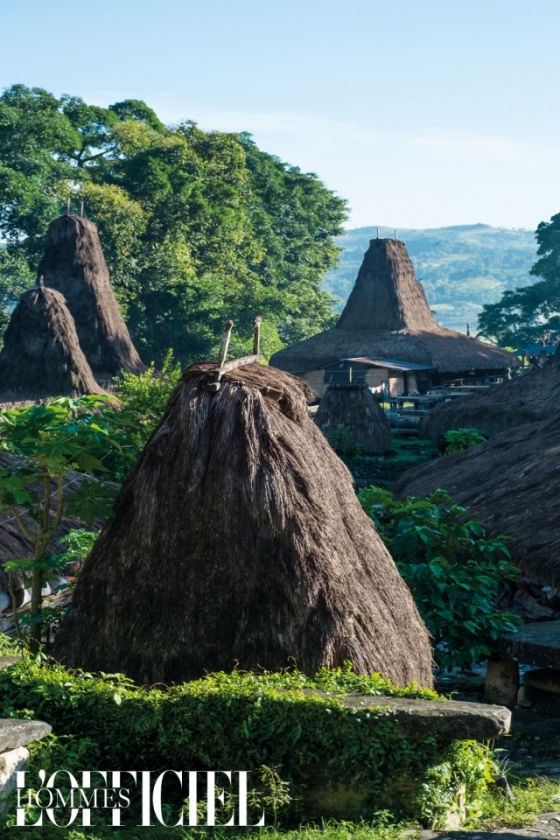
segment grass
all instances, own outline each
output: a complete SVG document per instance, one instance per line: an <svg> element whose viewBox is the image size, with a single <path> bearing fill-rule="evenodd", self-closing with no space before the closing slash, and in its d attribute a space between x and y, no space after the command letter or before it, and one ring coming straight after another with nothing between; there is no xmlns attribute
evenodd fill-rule
<svg viewBox="0 0 560 840"><path fill-rule="evenodd" d="M544 778L522 780L515 783L510 779L513 798L506 798L505 792L500 789L489 790L485 796L479 803L479 811L468 819L462 827L466 830L494 830L502 828L516 828L533 825L541 814L558 810L560 803L560 783Z"/></svg>
<svg viewBox="0 0 560 840"><path fill-rule="evenodd" d="M302 826L296 829L284 830L271 827L252 831L248 828L241 831L233 829L190 829L158 827L151 828L143 827L122 829L106 828L102 829L58 828L54 826L42 828L22 828L14 829L21 840L110 840L175 840L234 840L241 837L253 840L412 840L416 833L399 826L385 825L382 818L379 825L365 823L328 823L322 826Z"/></svg>

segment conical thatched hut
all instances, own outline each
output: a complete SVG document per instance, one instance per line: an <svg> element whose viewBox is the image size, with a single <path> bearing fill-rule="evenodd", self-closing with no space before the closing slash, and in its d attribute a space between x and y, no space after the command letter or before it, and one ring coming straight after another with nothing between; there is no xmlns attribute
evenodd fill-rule
<svg viewBox="0 0 560 840"><path fill-rule="evenodd" d="M36 399L54 394L72 396L103 392L94 377L79 344L74 321L61 294L53 289L36 287L23 294L12 315L4 336L4 345L0 355L0 393L3 399Z"/></svg>
<svg viewBox="0 0 560 840"><path fill-rule="evenodd" d="M449 379L470 375L499 375L520 364L517 357L501 349L439 326L434 319L403 242L389 239L373 239L365 256L354 287L335 327L273 354L270 363L274 366L302 377L320 394L331 372L336 373L331 367L341 363L354 364L354 379L357 373L363 374L370 385L380 384L383 379L391 380L391 371L401 371L398 393L410 393L418 388L421 392L432 384L442 384ZM377 379L368 380L367 366L376 368L380 373Z"/></svg>
<svg viewBox="0 0 560 840"><path fill-rule="evenodd" d="M172 395L163 418L115 504L115 517L108 523L86 563L75 592L74 604L57 633L55 656L70 667L125 673L140 683L177 682L198 677L207 671L263 668L274 671L294 663L306 673L350 659L359 673L380 672L400 685L415 680L424 687L432 684L429 638L412 599L391 558L356 499L350 475L308 415L304 388L298 380L267 366L250 364L225 374L218 391L213 382L213 362L187 368Z"/></svg>
<svg viewBox="0 0 560 840"><path fill-rule="evenodd" d="M419 436L436 440L449 430L464 428L478 428L490 437L508 429L556 416L560 402L560 353L557 351L542 369L531 371L520 377L500 384L460 399L439 405L419 421Z"/></svg>
<svg viewBox="0 0 560 840"><path fill-rule="evenodd" d="M43 278L45 286L56 289L63 294L74 319L80 344L92 370L97 374L114 375L121 370L138 373L145 369L133 345L127 328L123 320L112 288L106 263L95 224L83 217L65 215L51 222L47 234L46 249L38 269L38 276Z"/></svg>
<svg viewBox="0 0 560 840"><path fill-rule="evenodd" d="M466 450L408 470L397 482L396 491L399 496L424 496L438 488L447 490L455 502L465 507L471 517L484 523L492 536L506 534L516 539L508 545L514 562L541 579L544 585L560 588L560 514L558 506L560 491L560 421L556 418L528 424L501 433L483 443Z"/></svg>
<svg viewBox="0 0 560 840"><path fill-rule="evenodd" d="M390 449L392 437L390 425L383 410L365 382L360 383L334 383L329 386L315 416L315 421L328 439L331 431L341 427L346 431L336 448L346 454L351 454L359 446L365 454L380 455Z"/></svg>

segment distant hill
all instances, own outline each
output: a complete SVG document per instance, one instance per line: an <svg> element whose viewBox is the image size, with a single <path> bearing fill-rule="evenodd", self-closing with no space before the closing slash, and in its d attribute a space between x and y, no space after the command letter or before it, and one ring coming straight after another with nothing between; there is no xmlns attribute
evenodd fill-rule
<svg viewBox="0 0 560 840"><path fill-rule="evenodd" d="M474 334L478 314L483 304L496 302L505 290L530 285L538 280L528 274L536 259L535 232L521 229L496 228L481 224L421 230L403 229L397 230L397 237L406 244L418 278L423 284L429 303L439 323L446 327L465 332L468 321ZM323 283L325 289L342 299L341 310L352 288L370 239L377 237L376 226L350 230L336 240L343 249L338 269L328 272ZM392 237L395 232L391 229L379 226L380 237Z"/></svg>

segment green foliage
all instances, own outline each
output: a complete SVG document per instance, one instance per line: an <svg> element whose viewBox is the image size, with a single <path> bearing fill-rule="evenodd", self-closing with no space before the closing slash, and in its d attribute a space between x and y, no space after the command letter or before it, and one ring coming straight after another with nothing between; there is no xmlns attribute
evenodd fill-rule
<svg viewBox="0 0 560 840"><path fill-rule="evenodd" d="M515 629L517 618L514 614L495 610L493 605L503 583L518 578L519 570L509 562L509 553L502 538L490 539L481 524L468 519L464 509L454 504L446 491L437 490L426 498L409 497L398 501L390 491L371 486L359 492L359 499L366 513L371 516L381 537L395 560L401 574L411 589L421 615L433 638L435 658L439 666L450 670L456 666L466 669L490 655L495 641L505 632Z"/></svg>
<svg viewBox="0 0 560 840"><path fill-rule="evenodd" d="M530 269L535 260L536 249L534 232L525 230L510 230L477 224L421 230L407 229L397 231L398 238L405 242L418 278L423 284L428 300L437 320L446 327L464 332L468 321L472 333L483 304L494 304L506 289L531 285ZM341 255L339 267L328 272L323 283L325 289L345 301L352 288L369 241L378 234L375 226L347 231L335 241L344 249ZM385 237L394 235L393 229L379 228L380 235Z"/></svg>
<svg viewBox="0 0 560 840"><path fill-rule="evenodd" d="M250 343L253 317L264 316L263 351L268 356L282 345L318 331L332 322L332 298L320 287L324 273L336 264L339 250L333 241L347 215L346 202L327 189L318 178L259 150L248 135L203 132L192 121L166 128L143 102L128 99L105 109L88 105L78 97L64 96L59 99L41 89L15 85L0 95L0 233L5 238L10 258L24 259L31 273L36 270L48 224L68 203L75 213L84 201L87 215L97 222L116 294L141 355L160 364L170 346L183 363L214 354L224 320L231 317L236 323L236 340L242 353ZM3 287L0 273L0 298L9 296L14 268Z"/></svg>
<svg viewBox="0 0 560 840"><path fill-rule="evenodd" d="M444 437L444 441L446 445L444 454L449 455L461 451L484 442L486 439L485 435L477 429L473 428L463 428L461 429L448 431Z"/></svg>
<svg viewBox="0 0 560 840"><path fill-rule="evenodd" d="M59 540L59 544L65 546L67 550L61 555L57 556L61 568L71 563L83 563L91 551L98 537L100 532L94 532L84 529L72 529L68 534Z"/></svg>
<svg viewBox="0 0 560 840"><path fill-rule="evenodd" d="M449 796L465 788L468 801L477 798L485 788L492 759L488 750L474 743L442 745L429 738L412 742L404 738L397 723L388 719L386 708L345 708L340 695L361 690L370 695L421 697L438 701L435 693L412 686L397 688L377 675L361 676L354 674L350 665L332 671L322 670L313 680L298 672L277 674L215 674L187 684L145 689L118 675L94 675L76 672L29 657L0 672L0 715L7 717L29 716L49 722L58 736L68 736L67 747L77 753L79 744L86 744L86 759L105 769L193 769L240 768L262 772L262 765L273 769L299 799L310 785L316 789L328 783L352 786L365 792L368 812L377 811L385 799L394 813L404 809L411 816L422 817L423 781L429 778L431 785L438 785L440 767ZM391 790L396 778L407 790L405 801ZM432 803L429 818L434 825L444 814ZM43 758L39 749L34 760L39 767Z"/></svg>
<svg viewBox="0 0 560 840"><path fill-rule="evenodd" d="M45 404L4 411L0 413L0 449L14 456L9 465L0 467L0 509L10 511L23 535L33 548L33 557L9 561L4 567L10 576L17 572L31 575L31 640L36 650L41 642L42 610L42 588L53 569L59 566L59 558L48 555L47 546L58 530L64 511L83 520L88 526L96 516L110 516L116 491L93 479L84 479L76 490L65 493L64 477L68 470L76 469L89 472L108 472L101 460L113 448L118 448L117 413L109 398L97 396L86 396L79 399L59 398ZM18 511L19 506L24 508L27 519Z"/></svg>
<svg viewBox="0 0 560 840"><path fill-rule="evenodd" d="M351 451L353 443L352 438L351 431L345 424L338 424L335 426L327 426L325 429L327 433L327 438L331 446L336 452L343 453Z"/></svg>
<svg viewBox="0 0 560 840"><path fill-rule="evenodd" d="M548 223L542 222L537 227L536 238L539 245L538 252L539 260L533 265L530 274L544 279L528 287L505 291L500 301L496 303L485 305L479 317L478 327L480 335L493 339L502 345L508 344L518 348L534 342L549 331L554 335L560 333L560 214L555 214Z"/></svg>
<svg viewBox="0 0 560 840"><path fill-rule="evenodd" d="M558 802L560 798L560 786L558 782L543 778L510 780L513 797L506 798L504 790L496 787L489 787L479 800L477 810L470 814L465 824L465 830L473 829L487 831L497 831L504 828L515 828L534 824L541 814L558 810Z"/></svg>
<svg viewBox="0 0 560 840"><path fill-rule="evenodd" d="M120 404L119 421L123 436L120 451L114 453L108 460L108 466L116 481L123 481L132 467L136 464L148 439L162 418L170 396L181 375L181 368L173 362L173 353L170 349L164 359L160 371L156 373L153 362L145 372L139 375L124 373L114 379L114 388Z"/></svg>

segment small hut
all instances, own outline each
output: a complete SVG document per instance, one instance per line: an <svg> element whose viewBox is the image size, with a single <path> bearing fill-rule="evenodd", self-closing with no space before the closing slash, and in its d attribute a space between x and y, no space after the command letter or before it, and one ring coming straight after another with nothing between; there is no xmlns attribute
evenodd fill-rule
<svg viewBox="0 0 560 840"><path fill-rule="evenodd" d="M447 490L455 502L465 507L471 517L484 523L491 536L505 534L515 538L508 545L513 561L551 587L560 588L560 513L557 505L560 492L560 422L556 416L549 420L531 423L503 432L483 443L466 450L409 470L397 481L396 490L399 496L424 496L440 487Z"/></svg>
<svg viewBox="0 0 560 840"><path fill-rule="evenodd" d="M4 336L4 345L0 354L0 393L3 400L23 400L55 395L77 396L104 392L96 381L79 344L74 321L61 294L53 289L36 287L23 294L12 315Z"/></svg>
<svg viewBox="0 0 560 840"><path fill-rule="evenodd" d="M307 674L351 660L359 673L379 672L401 686L414 679L421 686L432 685L431 654L428 634L395 564L357 501L350 474L308 415L305 387L298 380L275 369L253 363L225 373L219 384L214 381L215 362L188 367L171 397L164 416L116 502L114 518L107 523L85 565L76 588L73 605L57 632L55 656L66 665L94 671L123 672L140 683L183 682L213 671L268 669L272 671L294 664Z"/></svg>
<svg viewBox="0 0 560 840"><path fill-rule="evenodd" d="M465 428L477 428L490 437L508 429L556 416L560 399L560 351L557 351L542 369L531 371L518 378L501 383L490 388L437 406L420 420L418 433L422 437L436 440L450 430Z"/></svg>
<svg viewBox="0 0 560 840"><path fill-rule="evenodd" d="M359 383L334 383L329 386L322 400L315 416L315 421L328 439L330 431L343 427L346 433L337 450L350 455L359 446L366 455L380 455L390 449L392 438L391 428L383 410L365 382Z"/></svg>
<svg viewBox="0 0 560 840"><path fill-rule="evenodd" d="M121 370L138 373L145 369L132 342L127 328L122 317L111 284L96 225L84 217L65 215L52 222L48 228L45 252L38 268L38 276L43 278L45 286L56 289L64 295L68 307L74 319L80 344L91 368L95 373L111 377Z"/></svg>
<svg viewBox="0 0 560 840"><path fill-rule="evenodd" d="M387 381L391 395L425 392L431 385L442 385L452 380L503 375L510 368L519 367L519 360L515 355L467 336L439 326L434 319L403 242L389 239L373 239L366 253L355 284L337 324L332 328L274 354L269 361L271 365L299 376L308 382L318 396L323 396L330 377L352 376L353 382L362 377L373 388Z"/></svg>

